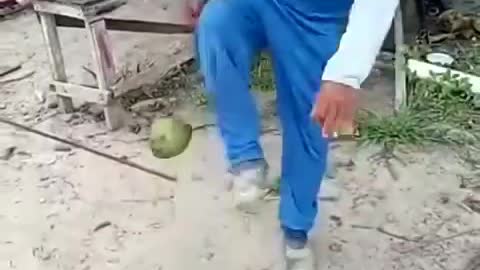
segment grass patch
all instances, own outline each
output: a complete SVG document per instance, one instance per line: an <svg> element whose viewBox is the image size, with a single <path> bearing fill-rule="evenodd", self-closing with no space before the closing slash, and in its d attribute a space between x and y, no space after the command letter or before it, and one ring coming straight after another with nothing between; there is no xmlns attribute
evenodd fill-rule
<svg viewBox="0 0 480 270"><path fill-rule="evenodd" d="M479 141L479 132L478 125L480 118L475 106L475 99L468 81L459 78L450 74L434 75L428 79L420 79L413 74L409 75L407 104L402 107L400 111L390 116L380 116L370 112L359 116L360 142L364 143L383 144L388 151L392 152L397 146L404 145L418 146L430 143L452 144L459 145L474 144Z"/></svg>
<svg viewBox="0 0 480 270"><path fill-rule="evenodd" d="M362 112L358 119L360 137L358 141L362 144L375 144L383 146L382 151L373 157L378 161L384 162L394 179L398 178L390 161L394 159L404 164L394 153L399 147L420 146L437 144L476 147L480 141L479 130L480 116L475 104L475 98L471 90L471 85L466 81L450 74L434 75L427 79L420 79L413 74L409 74L407 103L399 111L392 115L383 116L370 112Z"/></svg>
<svg viewBox="0 0 480 270"><path fill-rule="evenodd" d="M252 77L251 85L251 89L262 92L271 92L275 90L274 74L270 56L266 53L261 53L257 58L251 73L251 79Z"/></svg>

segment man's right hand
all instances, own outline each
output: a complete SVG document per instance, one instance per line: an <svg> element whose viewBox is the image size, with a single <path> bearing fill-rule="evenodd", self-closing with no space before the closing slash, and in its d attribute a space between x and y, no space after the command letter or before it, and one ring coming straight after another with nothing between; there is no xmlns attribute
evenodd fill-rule
<svg viewBox="0 0 480 270"><path fill-rule="evenodd" d="M330 81L323 81L320 92L317 95L314 107L311 113L311 117L321 125L324 138L332 138L334 139L339 135L346 133L354 134L354 118L356 113L358 102L358 90L344 84Z"/></svg>

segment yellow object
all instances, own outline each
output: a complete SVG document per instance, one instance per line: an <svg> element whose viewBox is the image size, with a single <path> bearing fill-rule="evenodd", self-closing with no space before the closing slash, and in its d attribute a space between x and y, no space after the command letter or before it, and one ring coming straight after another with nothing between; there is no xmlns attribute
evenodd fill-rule
<svg viewBox="0 0 480 270"><path fill-rule="evenodd" d="M161 159L166 159L174 157L184 152L190 142L192 135L192 126L178 119L166 118L154 120L151 128L150 139L150 147L154 156Z"/></svg>

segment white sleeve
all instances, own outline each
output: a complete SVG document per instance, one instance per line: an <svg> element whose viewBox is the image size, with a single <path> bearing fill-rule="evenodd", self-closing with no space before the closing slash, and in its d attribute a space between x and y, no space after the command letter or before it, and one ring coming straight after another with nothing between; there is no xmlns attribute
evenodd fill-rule
<svg viewBox="0 0 480 270"><path fill-rule="evenodd" d="M367 78L375 62L376 57L392 24L392 22L399 0L354 0L350 13L347 27L345 32L342 37L337 51L328 62L325 68L322 80L332 81L342 83L351 86L355 88L359 88L361 83Z"/></svg>

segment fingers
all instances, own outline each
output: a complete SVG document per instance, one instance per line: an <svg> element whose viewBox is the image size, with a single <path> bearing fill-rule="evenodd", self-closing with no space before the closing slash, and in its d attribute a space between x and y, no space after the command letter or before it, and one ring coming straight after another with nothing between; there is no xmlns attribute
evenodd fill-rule
<svg viewBox="0 0 480 270"><path fill-rule="evenodd" d="M316 101L311 113L311 118L322 126L322 134L324 137L333 138L343 134L348 135L354 131L354 116L356 109L357 97L353 91L355 89L339 84L329 83L325 83L316 98Z"/></svg>
<svg viewBox="0 0 480 270"><path fill-rule="evenodd" d="M348 102L344 103L336 101L331 101L327 103L321 104L321 106L315 107L312 113L312 118L316 121L322 125L322 136L326 138L335 138L343 133L348 134L353 132L354 126L353 122L355 109L353 105Z"/></svg>
<svg viewBox="0 0 480 270"><path fill-rule="evenodd" d="M331 138L336 136L337 132L336 125L337 127L338 105L335 103L329 103L325 106L326 110L323 125L322 132L324 137L327 138Z"/></svg>
<svg viewBox="0 0 480 270"><path fill-rule="evenodd" d="M336 131L337 113L337 107L335 103L329 102L327 97L317 96L317 101L314 106L311 115L312 119L322 125L322 136L326 138L333 137Z"/></svg>

